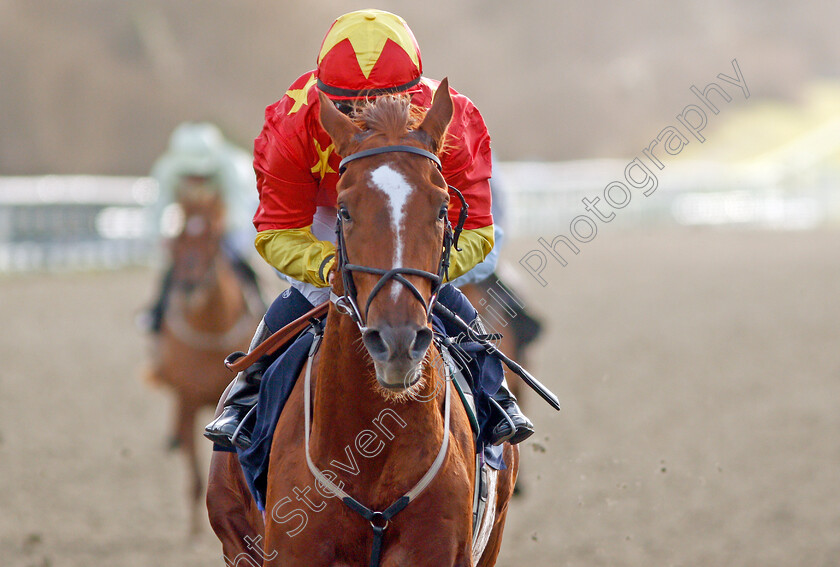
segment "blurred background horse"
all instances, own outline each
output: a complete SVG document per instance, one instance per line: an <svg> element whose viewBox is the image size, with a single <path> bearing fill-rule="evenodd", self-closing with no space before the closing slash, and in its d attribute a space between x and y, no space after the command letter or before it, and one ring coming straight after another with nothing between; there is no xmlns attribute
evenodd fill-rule
<svg viewBox="0 0 840 567"><path fill-rule="evenodd" d="M144 315L143 327L153 336L152 358L148 374L151 382L165 385L175 393L176 407L170 446L182 450L187 459L190 477L189 491L192 510L191 533L198 529L198 503L203 494L203 477L196 449L195 417L201 407L215 407L224 389L233 377L223 364L224 358L233 351L245 349L265 309L256 275L248 260L248 252L253 253L254 229L250 219L255 209L256 190L250 154L228 143L215 125L207 123L184 122L174 129L166 151L154 164L151 175L157 182L158 196L150 221L154 235L163 237L168 258L153 306Z"/></svg>
<svg viewBox="0 0 840 567"><path fill-rule="evenodd" d="M203 494L205 473L200 469L196 446L195 417L200 408L215 406L232 376L223 363L225 356L234 351L246 349L264 308L255 290L244 285L231 260L222 250L224 231L224 205L218 193L196 189L181 195L179 204L183 211L183 228L170 244L172 267L168 275L168 294L148 376L153 383L164 385L174 393L176 401L171 447L181 449L187 460L190 475L191 519L191 533L198 531L198 504Z"/></svg>

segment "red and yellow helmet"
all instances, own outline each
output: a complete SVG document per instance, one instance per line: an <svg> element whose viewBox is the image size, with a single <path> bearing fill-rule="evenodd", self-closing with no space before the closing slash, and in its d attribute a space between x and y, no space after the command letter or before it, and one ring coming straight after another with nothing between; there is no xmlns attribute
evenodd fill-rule
<svg viewBox="0 0 840 567"><path fill-rule="evenodd" d="M405 91L419 83L422 73L422 62L419 48L412 32L404 20L395 14L379 10L367 9L344 14L335 21L324 38L318 58L318 87L329 97L336 100L358 98Z"/></svg>

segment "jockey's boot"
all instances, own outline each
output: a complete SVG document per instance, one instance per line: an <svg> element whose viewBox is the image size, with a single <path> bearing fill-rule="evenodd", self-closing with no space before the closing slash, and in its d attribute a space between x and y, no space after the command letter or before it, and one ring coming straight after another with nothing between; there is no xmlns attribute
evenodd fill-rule
<svg viewBox="0 0 840 567"><path fill-rule="evenodd" d="M491 398L491 402L503 414L501 420L492 429L490 435L490 441L492 445L498 445L507 442L513 445L522 442L535 432L533 423L524 415L516 402L516 398L507 388L506 381L503 381L498 391Z"/></svg>
<svg viewBox="0 0 840 567"><path fill-rule="evenodd" d="M225 447L238 447L242 449L248 448L251 444L249 433L240 426L248 414L256 405L258 401L261 379L270 362L266 360L259 360L241 372L235 378L224 402L223 412L204 428L204 436L215 444ZM263 319L258 326L249 348L249 352L254 349L272 334Z"/></svg>

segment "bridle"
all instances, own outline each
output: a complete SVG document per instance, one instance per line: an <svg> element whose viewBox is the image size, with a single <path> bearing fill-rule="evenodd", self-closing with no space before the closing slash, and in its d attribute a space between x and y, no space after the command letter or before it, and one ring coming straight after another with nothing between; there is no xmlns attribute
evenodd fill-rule
<svg viewBox="0 0 840 567"><path fill-rule="evenodd" d="M206 212L201 210L187 214L186 204L181 203L181 209L184 213L183 225L179 233L170 240L173 269L172 283L189 293L206 286L213 281L213 275L217 267L222 245L220 234L213 230L213 220ZM185 263L194 265L194 267L184 268ZM200 275L192 276L200 271ZM186 268L186 278L183 272Z"/></svg>
<svg viewBox="0 0 840 567"><path fill-rule="evenodd" d="M351 317L361 332L365 332L368 312L372 301L389 281L394 280L404 285L423 306L430 322L440 287L447 278L451 251L453 247L459 251L458 241L468 214L468 204L459 190L452 186L448 186L462 201L457 227L453 230L447 214L438 273L412 268L397 267L389 270L381 269L350 263L347 255L341 211L337 212L336 239L337 267L342 276L344 295L340 296L331 291L331 300L339 311ZM304 390L304 422L306 463L314 477L342 500L344 504L370 522L374 534L369 566L379 567L385 531L391 519L415 499L432 481L443 466L449 442L450 401L451 393L450 380L445 380L444 433L440 448L435 459L425 474L414 487L381 512L367 507L355 499L323 474L313 462L309 450L311 399L311 381L312 361L320 343L322 335L318 334L313 341L306 366ZM440 172L442 168L439 158L429 151L407 145L391 145L356 152L342 159L339 166L339 175L343 174L349 162L375 155L394 152L401 152L415 154L431 160ZM357 292L353 278L353 271L381 276L366 299L364 311L360 310L357 300ZM432 281L432 295L427 303L419 290L404 276L419 276Z"/></svg>
<svg viewBox="0 0 840 567"><path fill-rule="evenodd" d="M368 310L377 293L391 280L397 281L407 288L426 310L428 322L437 302L438 291L447 277L452 246L459 251L458 240L468 215L468 206L461 192L453 186L447 185L461 200L461 208L457 226L453 229L447 215L438 273L412 268L397 267L390 270L379 269L350 263L346 251L341 210L337 214L336 239L337 267L341 273L345 295L339 296L331 291L331 300L340 312L350 316L363 334L366 329ZM345 505L370 523L373 533L369 567L379 567L384 541L384 535L391 519L410 504L429 486L443 466L449 445L450 425L451 379L444 380L445 386L443 436L437 455L427 471L414 487L382 511L369 508L351 496L318 468L312 458L309 449L311 420L312 394L311 377L313 360L321 342L322 334L316 331L307 361L304 380L304 439L306 463L314 478L329 491L340 498ZM412 153L430 159L441 171L441 162L435 154L415 147L402 145L391 145L357 152L346 157L340 162L339 175L343 174L349 162L371 156L392 152ZM368 297L363 312L359 309L353 271L381 276ZM427 304L420 291L404 276L418 276L432 281L432 294ZM474 336L475 332L457 316L446 309L446 313L466 327Z"/></svg>
<svg viewBox="0 0 840 567"><path fill-rule="evenodd" d="M433 310L439 289L447 278L452 247L459 252L458 241L468 215L469 207L461 192L451 185L447 185L449 189L457 195L461 203L461 207L457 226L453 229L447 214L440 261L437 273L414 268L398 267L387 270L350 263L346 249L341 211L337 211L336 242L337 268L341 274L343 283L344 295L340 296L331 291L331 300L340 312L349 316L355 321L361 332L365 333L369 308L373 300L389 281L394 280L405 286L423 306L427 317L427 322L431 320ZM347 164L356 160L380 154L398 152L415 154L431 160L440 172L442 168L440 160L434 153L416 147L404 145L390 145L356 152L342 159L339 165L339 176L345 172ZM363 312L359 307L353 271L381 276L367 298ZM432 281L432 295L427 303L420 291L404 276L419 276Z"/></svg>
<svg viewBox="0 0 840 567"><path fill-rule="evenodd" d="M179 250L177 254L173 254L173 262L172 285L192 296L196 291L206 288L213 282L218 265L220 251L196 250L188 244L182 244L176 240L175 245L188 248L184 250ZM185 269L184 263L194 262L200 274L194 277L192 270L188 269L186 274L183 273Z"/></svg>

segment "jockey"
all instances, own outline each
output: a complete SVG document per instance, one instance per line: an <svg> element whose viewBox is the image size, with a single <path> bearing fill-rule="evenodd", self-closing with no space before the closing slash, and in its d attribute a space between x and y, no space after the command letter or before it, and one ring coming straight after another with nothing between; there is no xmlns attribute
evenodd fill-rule
<svg viewBox="0 0 840 567"><path fill-rule="evenodd" d="M439 82L423 77L420 52L413 34L401 17L379 10L360 10L337 18L323 40L315 70L305 73L292 84L280 100L267 108L264 128L255 141L254 164L260 201L254 220L258 233L254 244L262 257L291 283L291 288L282 293L268 310L252 341L251 351L266 338L313 307L329 300L331 272L335 264L336 189L340 158L319 121L319 91L324 92L340 111L350 115L363 101L382 94L405 94L412 104L428 110ZM491 164L490 139L484 121L468 97L452 92L454 114L449 126L446 147L440 156L443 174L449 184L459 188L469 205L469 216L459 241L460 252L452 248L449 278L460 277L483 260L493 248L493 227L490 186ZM204 435L219 445L229 446L239 424L258 399L260 377L267 365L258 363L236 376L220 415L206 427ZM490 444L517 443L532 435L534 428L504 384L483 388L510 418L500 415L489 436ZM476 319L476 313L456 287L444 285L437 300L455 311L456 307L468 323ZM246 432L240 431L236 437L237 446L244 449L251 444ZM449 214L456 225L459 207L453 207Z"/></svg>
<svg viewBox="0 0 840 567"><path fill-rule="evenodd" d="M246 285L259 297L259 289L255 272L247 260L255 234L251 219L257 200L252 198L255 183L251 159L247 152L228 143L214 124L186 122L176 127L171 135L167 150L154 164L151 175L157 182L159 193L155 206L151 212L150 224L154 234L169 237L177 236L180 210L177 205L183 193L196 190L222 193L226 210L226 225L222 248L230 259L235 272ZM171 287L172 265L165 267L157 296L151 308L137 319L138 325L154 335L159 335Z"/></svg>

